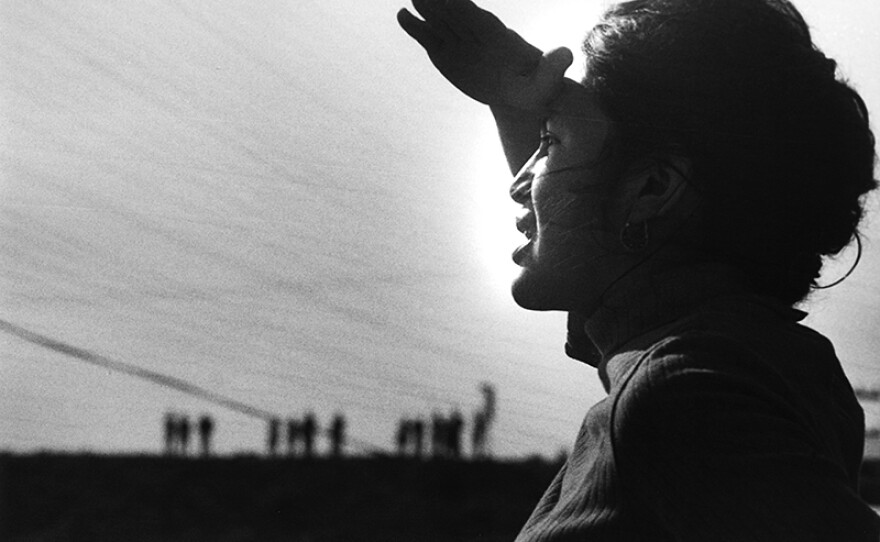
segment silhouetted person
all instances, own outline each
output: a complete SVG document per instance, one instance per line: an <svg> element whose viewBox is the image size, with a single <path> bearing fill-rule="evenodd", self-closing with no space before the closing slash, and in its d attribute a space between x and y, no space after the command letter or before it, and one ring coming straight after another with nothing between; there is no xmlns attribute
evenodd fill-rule
<svg viewBox="0 0 880 542"><path fill-rule="evenodd" d="M411 422L412 431L411 436L414 450L413 453L417 459L421 459L423 456L423 452L425 428L425 424L423 420L418 418Z"/></svg>
<svg viewBox="0 0 880 542"><path fill-rule="evenodd" d="M398 456L404 457L408 450L408 444L411 433L412 421L405 419L401 419L398 424L397 431L395 435L395 439L397 447Z"/></svg>
<svg viewBox="0 0 880 542"><path fill-rule="evenodd" d="M456 408L452 413L448 421L446 436L447 442L447 450L449 457L458 458L461 456L461 436L464 424L462 415Z"/></svg>
<svg viewBox="0 0 880 542"><path fill-rule="evenodd" d="M302 430L301 429L301 425L299 421L292 418L288 418L287 423L287 454L292 457L296 452L297 444L300 439Z"/></svg>
<svg viewBox="0 0 880 542"><path fill-rule="evenodd" d="M304 447L304 454L306 458L311 458L314 451L314 440L318 428L314 413L308 412L305 417L302 424L302 432Z"/></svg>
<svg viewBox="0 0 880 542"><path fill-rule="evenodd" d="M447 440L446 436L447 432L447 422L441 414L435 412L432 416L431 438L432 446L432 456L436 458L439 457L445 457L447 454L447 450L446 446Z"/></svg>
<svg viewBox="0 0 880 542"><path fill-rule="evenodd" d="M341 457L345 442L345 434L346 422L344 416L337 414L332 421L330 431L330 441L331 455L337 458Z"/></svg>
<svg viewBox="0 0 880 542"><path fill-rule="evenodd" d="M188 416L182 414L177 421L177 429L180 451L181 456L188 456L188 449L190 433L190 422Z"/></svg>
<svg viewBox="0 0 880 542"><path fill-rule="evenodd" d="M518 226L530 240L513 257L522 270L511 286L514 300L526 310L568 312L566 354L599 369L598 378L609 395L587 411L571 454L516 539L520 541L597 540L757 541L834 540L880 541L880 518L859 496L858 481L864 441L864 414L829 340L799 322L806 315L795 308L814 290L828 288L822 265L860 237L859 224L876 183L876 143L864 100L841 76L837 63L818 49L802 16L789 0L626 0L610 5L584 40L580 82L564 78L574 55L563 47L544 53L469 0L412 2L421 19L405 9L398 12L398 22L426 51L434 66L461 92L492 109L513 180L509 195L522 209Z"/></svg>
<svg viewBox="0 0 880 542"><path fill-rule="evenodd" d="M210 454L212 436L214 428L214 423L212 417L206 414L201 416L198 426L201 445L201 452L204 457L208 457Z"/></svg>
<svg viewBox="0 0 880 542"><path fill-rule="evenodd" d="M174 413L169 412L164 415L164 432L165 454L168 455L173 455L175 452L174 448L176 441L176 418Z"/></svg>
<svg viewBox="0 0 880 542"><path fill-rule="evenodd" d="M489 431L496 415L496 394L493 386L488 383L482 383L480 389L483 395L483 404L480 409L474 413L471 438L472 446L472 456L476 458L480 458L488 456L488 441Z"/></svg>
<svg viewBox="0 0 880 542"><path fill-rule="evenodd" d="M278 444L280 427L281 422L278 418L272 417L268 423L267 446L267 452L269 456L275 456Z"/></svg>
<svg viewBox="0 0 880 542"><path fill-rule="evenodd" d="M488 421L484 412L479 411L474 414L472 426L471 440L472 448L472 456L475 458L481 458L486 456L486 439L488 427Z"/></svg>

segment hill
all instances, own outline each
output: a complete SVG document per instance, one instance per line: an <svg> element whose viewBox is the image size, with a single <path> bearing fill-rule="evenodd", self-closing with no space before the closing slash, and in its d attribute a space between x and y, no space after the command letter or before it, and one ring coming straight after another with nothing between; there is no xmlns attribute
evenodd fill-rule
<svg viewBox="0 0 880 542"><path fill-rule="evenodd" d="M388 457L333 459L270 459L254 456L190 459L155 456L115 456L47 454L27 455L0 454L0 540L16 542L69 541L123 541L127 542L328 541L488 542L513 540L560 465L541 460L471 462L443 460L420 461ZM862 493L869 502L880 504L880 462L871 461L864 464Z"/></svg>
<svg viewBox="0 0 880 542"><path fill-rule="evenodd" d="M211 541L427 541L512 541L559 466L540 460L512 462L418 461L390 457L300 460L247 457L188 459L151 456L39 455L20 456L0 454L0 539L18 542L79 540L140 542Z"/></svg>

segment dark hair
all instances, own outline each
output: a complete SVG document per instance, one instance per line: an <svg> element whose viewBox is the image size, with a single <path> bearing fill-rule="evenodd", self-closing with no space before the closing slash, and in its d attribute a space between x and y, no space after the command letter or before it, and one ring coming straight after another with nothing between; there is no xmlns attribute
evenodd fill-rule
<svg viewBox="0 0 880 542"><path fill-rule="evenodd" d="M815 285L825 255L836 255L858 235L865 194L877 186L874 176L875 152L866 106L856 91L835 76L836 64L813 45L808 27L799 13L787 0L633 0L611 7L583 43L587 59L585 85L596 92L599 102L616 126L612 139L614 162L627 163L654 155L676 155L691 159L691 181L705 199L696 248L703 259L728 263L743 271L755 290L793 304L803 299Z"/></svg>

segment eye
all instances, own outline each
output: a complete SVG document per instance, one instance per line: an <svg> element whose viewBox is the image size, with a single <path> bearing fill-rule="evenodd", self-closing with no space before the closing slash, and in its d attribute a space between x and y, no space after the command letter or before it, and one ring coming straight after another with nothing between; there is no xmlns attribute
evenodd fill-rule
<svg viewBox="0 0 880 542"><path fill-rule="evenodd" d="M540 134L541 147L548 148L559 142L558 138L551 132L546 130L542 130Z"/></svg>
<svg viewBox="0 0 880 542"><path fill-rule="evenodd" d="M550 117L544 117L541 122L540 136L541 148L546 150L559 142L559 138L550 130Z"/></svg>

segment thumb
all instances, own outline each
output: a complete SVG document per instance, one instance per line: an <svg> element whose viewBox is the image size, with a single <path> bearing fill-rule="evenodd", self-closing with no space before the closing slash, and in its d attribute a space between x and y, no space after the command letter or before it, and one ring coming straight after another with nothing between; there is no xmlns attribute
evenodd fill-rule
<svg viewBox="0 0 880 542"><path fill-rule="evenodd" d="M544 53L538 67L537 76L542 79L561 79L568 68L573 62L573 53L566 47L560 47Z"/></svg>
<svg viewBox="0 0 880 542"><path fill-rule="evenodd" d="M562 85L566 69L573 63L573 54L567 47L560 47L544 53L533 75L533 80L535 88L539 95L543 97L542 101L548 101L558 92Z"/></svg>

